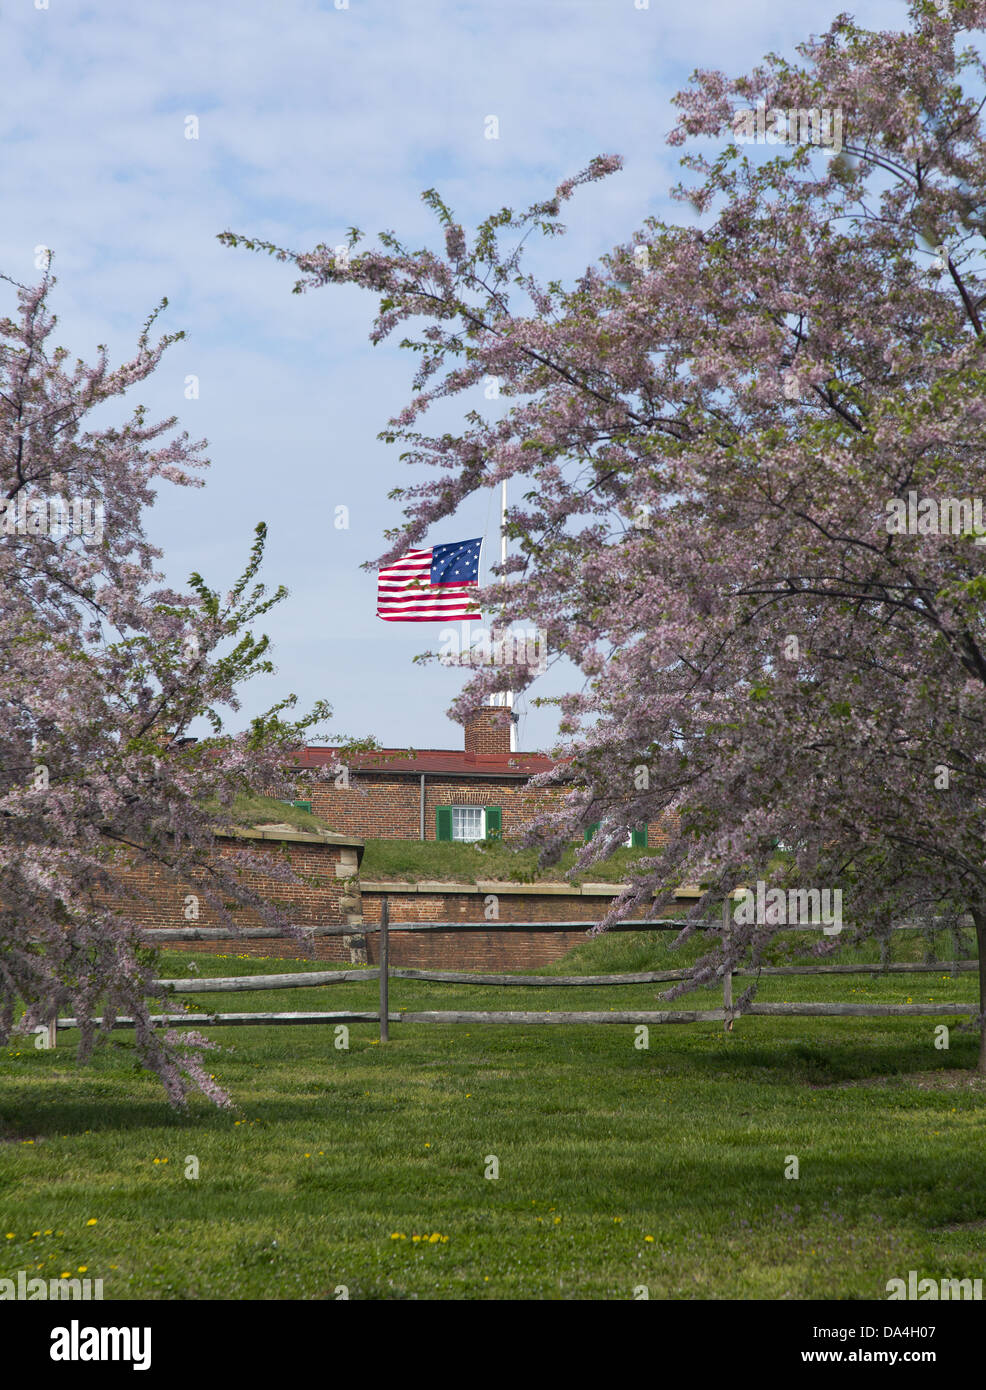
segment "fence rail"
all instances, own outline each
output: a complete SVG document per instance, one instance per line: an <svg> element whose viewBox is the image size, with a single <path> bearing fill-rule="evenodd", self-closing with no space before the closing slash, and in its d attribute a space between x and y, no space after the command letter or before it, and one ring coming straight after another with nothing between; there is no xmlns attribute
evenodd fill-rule
<svg viewBox="0 0 986 1390"><path fill-rule="evenodd" d="M379 1011L306 1011L271 1013L240 1013L151 1015L153 1026L239 1026L345 1024L358 1022L475 1024L663 1024L718 1021L730 1022L742 1016L773 1016L796 1017L842 1016L869 1017L969 1015L978 1011L974 1004L940 1003L893 1005L831 1002L813 1003L752 1003L741 1011L725 1007L705 1010L503 1011L437 1010L429 1011L389 1011L384 1018ZM134 1027L134 1018L120 1015L109 1025L114 1029ZM58 1018L57 1028L65 1030L81 1026L75 1018ZM95 1017L94 1026L101 1026L104 1020Z"/></svg>
<svg viewBox="0 0 986 1390"><path fill-rule="evenodd" d="M156 1026L217 1026L309 1025L366 1022L373 1023L379 1021L379 1012L373 1010L365 1011L256 1013L194 1014L183 1012L172 1015L150 1015L150 1022ZM118 1016L110 1026L114 1029L134 1027L135 1021L132 1017ZM69 1029L81 1027L79 1020L70 1017L57 1019L57 1029ZM103 1018L93 1018L94 1026L103 1026Z"/></svg>
<svg viewBox="0 0 986 1390"><path fill-rule="evenodd" d="M387 978L483 986L560 987L625 986L652 983L669 983L689 978L691 973L688 969L595 976L560 976L497 974L480 974L407 968L389 968ZM155 986L183 994L233 992L314 987L338 983L377 980L380 975L380 966L362 969L228 977L203 977L155 980ZM938 973L965 973L979 970L975 960L936 963L892 963L882 967L878 962L847 965L764 967L760 969L740 968L733 971L733 977L794 976L835 974Z"/></svg>
<svg viewBox="0 0 986 1390"><path fill-rule="evenodd" d="M594 923L584 919L569 921L500 921L464 922L450 921L389 923L388 933L431 933L451 932L459 934L498 932L555 933L589 929ZM213 941L274 939L278 936L268 928L220 928L185 927L181 928L147 928L141 931L141 939L150 942ZM718 930L721 924L718 918L689 923L685 918L663 918L659 919L626 919L607 928L608 933L632 932L646 930L679 932L688 925L700 930ZM382 931L381 923L364 923L357 925L296 926L304 937L323 937L365 935L376 935ZM948 929L944 924L902 922L889 925L887 931L939 931ZM788 923L775 926L774 931L824 931L821 924ZM843 924L841 931L851 932L852 924Z"/></svg>

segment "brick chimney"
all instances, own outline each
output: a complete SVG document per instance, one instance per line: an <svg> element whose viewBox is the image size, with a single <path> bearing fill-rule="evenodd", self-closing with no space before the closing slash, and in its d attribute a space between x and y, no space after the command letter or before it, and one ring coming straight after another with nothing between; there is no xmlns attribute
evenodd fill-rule
<svg viewBox="0 0 986 1390"><path fill-rule="evenodd" d="M465 725L465 751L471 753L510 755L510 743L511 711L503 706L485 706L478 709Z"/></svg>

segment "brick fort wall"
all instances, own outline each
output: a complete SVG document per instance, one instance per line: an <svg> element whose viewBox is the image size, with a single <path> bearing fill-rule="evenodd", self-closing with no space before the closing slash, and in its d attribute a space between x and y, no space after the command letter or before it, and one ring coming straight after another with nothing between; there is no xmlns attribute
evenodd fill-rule
<svg viewBox="0 0 986 1390"><path fill-rule="evenodd" d="M215 855L219 862L248 850L259 858L270 857L287 864L300 881L288 883L260 870L242 870L242 882L259 895L283 908L292 923L304 927L346 925L354 912L358 914L359 894L353 895L352 878L358 871L357 846L319 842L316 836L299 835L280 839L268 832L217 841ZM137 899L120 897L121 908L149 929L177 929L227 927L217 910L198 894L197 917L188 918L187 897L195 893L195 887L172 878L150 865L131 866L125 872L126 881L141 895ZM216 941L156 942L164 949L215 954L305 957L305 947L290 940L274 938L231 939ZM318 938L317 958L349 963L351 954L346 937ZM264 923L257 913L227 900L226 905L238 927L263 927Z"/></svg>

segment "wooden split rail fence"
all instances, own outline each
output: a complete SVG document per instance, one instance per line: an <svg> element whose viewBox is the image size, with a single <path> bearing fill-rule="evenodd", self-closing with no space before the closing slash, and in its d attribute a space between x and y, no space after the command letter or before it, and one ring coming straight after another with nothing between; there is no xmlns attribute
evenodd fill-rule
<svg viewBox="0 0 986 1390"><path fill-rule="evenodd" d="M818 1017L823 1016L887 1017L971 1015L978 1009L970 1003L876 1004L835 1002L751 1003L740 1010L733 1007L732 984L733 977L873 974L960 973L978 971L977 960L930 963L876 963L803 965L734 970L722 975L723 1003L721 1008L689 1010L532 1011L389 1010L389 983L392 978L484 986L561 987L594 987L675 982L689 977L688 969L680 969L612 975L566 976L488 974L390 967L389 946L391 932L508 931L554 932L587 926L586 922L389 923L389 901L382 899L380 926L364 925L361 932L379 934L379 965L371 968L266 975L180 979L154 982L179 994L223 993L317 987L346 982L379 980L379 1008L374 1010L178 1014L151 1016L154 1024L196 1026L303 1026L379 1022L381 1043L388 1041L390 1023L507 1024L680 1024L696 1022L722 1022L728 1031L740 1016ZM148 941L270 939L270 929L189 928L148 930L143 937ZM681 930L684 923L679 919L621 922L616 930ZM311 936L353 935L352 926L311 928ZM79 1026L75 1018L59 1018L48 1025L52 1043L57 1029L67 1030ZM133 1027L133 1018L117 1017L113 1028ZM916 929L904 923L893 930ZM806 929L795 925L783 929Z"/></svg>

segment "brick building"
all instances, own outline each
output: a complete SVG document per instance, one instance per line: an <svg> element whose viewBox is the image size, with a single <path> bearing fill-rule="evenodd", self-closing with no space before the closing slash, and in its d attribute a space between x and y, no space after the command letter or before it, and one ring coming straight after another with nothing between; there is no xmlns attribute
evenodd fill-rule
<svg viewBox="0 0 986 1390"><path fill-rule="evenodd" d="M297 757L302 766L338 768L335 783L317 783L299 792L303 804L336 832L366 839L406 839L472 841L493 838L516 839L532 816L547 804L551 791L526 789L528 779L552 768L553 760L540 753L510 752L510 713L501 707L481 707L465 727L463 750L425 750L387 749L355 755L343 769L333 748L306 747ZM634 831L631 844L643 846L660 842L657 826Z"/></svg>

